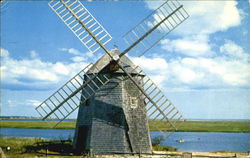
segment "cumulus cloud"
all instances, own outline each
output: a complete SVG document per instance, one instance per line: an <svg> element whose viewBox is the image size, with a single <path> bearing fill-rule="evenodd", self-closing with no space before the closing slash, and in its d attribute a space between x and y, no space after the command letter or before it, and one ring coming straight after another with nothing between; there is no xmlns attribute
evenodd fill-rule
<svg viewBox="0 0 250 158"><path fill-rule="evenodd" d="M162 58L147 58L143 56L141 57L130 57L134 63L135 63L140 66L143 70L149 71L151 75L151 78L156 84L161 85L163 85L162 84L166 78L166 76L165 72L168 67L168 63Z"/></svg>
<svg viewBox="0 0 250 158"><path fill-rule="evenodd" d="M235 1L215 1L217 2L211 1L181 1L180 3L184 4L184 7L190 15L190 16L187 21L184 22L184 23L177 27L175 33L183 36L184 35L210 34L213 33L220 31L226 31L228 28L237 26L241 24L241 19L240 12L237 8L237 2ZM161 3L163 3L161 0L160 2L154 1L146 1L146 3L147 7L151 9L155 9L160 6Z"/></svg>
<svg viewBox="0 0 250 158"><path fill-rule="evenodd" d="M211 49L208 38L207 36L193 36L189 37L186 37L178 39L173 40L165 39L161 41L161 45L162 49L166 50L172 53L177 53L188 56L213 56L214 54L214 53Z"/></svg>
<svg viewBox="0 0 250 158"><path fill-rule="evenodd" d="M30 53L30 57L33 58L38 58L39 57L38 53L34 50L33 49Z"/></svg>
<svg viewBox="0 0 250 158"><path fill-rule="evenodd" d="M37 53L33 53L36 51L31 51L30 54L33 55L31 59L24 59L18 60L11 57L9 52L1 47L1 68L0 66L1 74L1 86L5 88L10 88L14 89L20 87L24 88L24 89L29 87L30 89L34 88L35 89L48 89L52 86L61 82L69 79L83 68L89 64L79 60L76 62L67 63L59 62L46 62L39 59Z"/></svg>
<svg viewBox="0 0 250 158"><path fill-rule="evenodd" d="M233 58L239 59L247 61L250 61L250 54L244 53L244 50L239 46L232 41L229 40L228 39L224 45L220 47L220 52L224 53L227 56L229 56Z"/></svg>
<svg viewBox="0 0 250 158"><path fill-rule="evenodd" d="M9 56L9 52L8 51L4 49L0 49L0 56L3 57L8 57Z"/></svg>
<svg viewBox="0 0 250 158"><path fill-rule="evenodd" d="M137 63L139 65L143 68L146 68L151 71L162 70L163 70L167 69L168 65L166 61L164 59L160 58L147 58L143 56L144 57L138 57L132 58L133 62Z"/></svg>
<svg viewBox="0 0 250 158"><path fill-rule="evenodd" d="M70 58L73 62L93 62L93 59L97 59L102 55L100 54L95 54L95 55L91 52L87 51L89 52L81 52L78 50L74 48L59 48L60 51L66 52L74 56Z"/></svg>
<svg viewBox="0 0 250 158"><path fill-rule="evenodd" d="M70 59L74 62L82 62L86 60L84 57L80 56L75 56Z"/></svg>
<svg viewBox="0 0 250 158"><path fill-rule="evenodd" d="M20 106L25 107L23 106L28 107L36 107L41 104L41 101L33 99L27 99L23 101L19 101L10 99L8 99L6 103L8 107L12 108L17 107L22 107Z"/></svg>
<svg viewBox="0 0 250 158"><path fill-rule="evenodd" d="M13 102L13 101L9 99L8 101L7 99L7 105L10 107L15 107L17 104Z"/></svg>
<svg viewBox="0 0 250 158"><path fill-rule="evenodd" d="M77 55L81 55L82 54L79 50L72 48L59 48L60 51L64 51L69 53L70 54Z"/></svg>
<svg viewBox="0 0 250 158"><path fill-rule="evenodd" d="M222 54L223 53L228 55L218 55L211 57L204 57L200 56L196 57L192 57L175 58L168 61L163 58L134 58L133 61L144 69L151 77L154 81L156 80L157 84L163 85L167 88L181 88L186 89L213 88L217 89L218 88L246 87L250 87L250 65L249 60L245 60L247 56L249 59L249 54L245 52L240 46L231 41L226 41L224 45L222 45L220 49Z"/></svg>
<svg viewBox="0 0 250 158"><path fill-rule="evenodd" d="M202 87L213 88L218 87L216 88L232 87L237 86L235 87L249 86L250 73L248 73L248 69L250 68L250 64L239 61L232 60L227 58L219 57L213 59L211 58L184 58L170 63L171 68L170 73L172 77L173 81L175 80L181 83L187 83L194 87Z"/></svg>
<svg viewBox="0 0 250 158"><path fill-rule="evenodd" d="M168 54L176 54L167 59L162 58L169 65L165 71L160 70L158 71L161 75L162 84L170 88L176 87L189 88L218 88L241 87L250 87L250 75L249 71L250 67L249 60L249 52L245 52L242 47L229 40L225 40L225 43L221 45L213 44L210 40L210 36L215 33L226 31L230 28L238 26L241 24L244 14L242 11L237 8L237 1L181 1L190 16L184 23L177 27L174 32L175 38L167 39L162 40L160 44L162 49L168 52ZM146 4L149 9L155 9L160 6L163 2L151 1L145 1ZM145 60L146 63L141 64L150 75L154 76L151 70L153 68L147 68L147 65L151 67L150 61ZM216 46L219 49L215 49ZM148 60L153 60L152 58Z"/></svg>
<svg viewBox="0 0 250 158"><path fill-rule="evenodd" d="M41 101L32 99L28 99L24 102L26 102L26 105L37 107L38 106L41 104Z"/></svg>

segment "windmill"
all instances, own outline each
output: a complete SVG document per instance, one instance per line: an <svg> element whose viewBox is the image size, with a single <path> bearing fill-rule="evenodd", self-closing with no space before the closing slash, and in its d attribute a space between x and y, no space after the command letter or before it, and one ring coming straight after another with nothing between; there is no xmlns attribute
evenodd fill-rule
<svg viewBox="0 0 250 158"><path fill-rule="evenodd" d="M189 17L183 6L176 0L163 2L163 4L122 37L128 45L127 49L120 51L117 49L109 49L105 46L111 41L112 37L104 28L78 0L70 1L72 0L53 0L48 3L51 8L61 19L82 43L93 53L100 53L104 52L104 54L96 63L88 65L43 102L36 108L37 111L44 120L54 118L58 120L55 126L65 119L72 113L79 108L73 144L76 153L86 152L91 149L95 154L116 152L123 153L152 153L152 149L148 125L148 120L162 120L168 127L167 131L162 131L166 137L170 136L179 126L179 124L183 121L183 117L176 108L142 69L131 61L125 54L130 52L140 56L156 44L170 32Z"/></svg>

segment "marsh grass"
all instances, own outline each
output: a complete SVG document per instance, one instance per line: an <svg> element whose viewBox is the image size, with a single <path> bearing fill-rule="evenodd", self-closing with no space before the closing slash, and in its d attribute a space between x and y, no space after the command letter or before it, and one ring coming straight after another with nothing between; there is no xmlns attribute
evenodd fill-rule
<svg viewBox="0 0 250 158"><path fill-rule="evenodd" d="M250 133L250 121L186 121L182 123L178 129L177 132L235 132L246 133ZM150 119L149 123L149 127L151 131L155 131L159 130L163 131L167 129L169 129L169 123L168 125L167 121L151 121ZM178 121L177 124L178 126Z"/></svg>
<svg viewBox="0 0 250 158"><path fill-rule="evenodd" d="M29 121L0 121L1 124L0 125L2 128L25 128L42 129L46 129L53 128L53 126L58 122L54 122L52 121L48 123L49 122L37 122L33 121L35 122ZM74 129L76 124L74 123L76 122L61 122L59 125L54 128L55 129Z"/></svg>
<svg viewBox="0 0 250 158"><path fill-rule="evenodd" d="M0 137L0 146L6 154L7 155L12 155L10 156L17 155L43 155L72 155L72 142L69 140L50 140L38 138L16 138L4 137ZM10 150L7 150L7 147L10 147Z"/></svg>
<svg viewBox="0 0 250 158"><path fill-rule="evenodd" d="M39 138L34 138L30 139L26 138L12 138L0 137L0 145L3 150L7 152L7 147L10 147L10 151L8 152L15 153L23 153L27 150L23 147L27 146L32 145L38 142L42 142L46 140Z"/></svg>
<svg viewBox="0 0 250 158"><path fill-rule="evenodd" d="M33 157L57 157L82 158L82 156L73 156L71 142L67 140L66 141L62 140L58 141L59 140L50 140L38 138L18 138L0 137L0 146L3 150L7 158L8 157L14 158ZM156 142L153 146L154 151L177 151L177 148L176 148L169 146L163 146L159 144L158 145L159 141L157 142L156 140ZM234 154L237 152L227 151L216 151L211 153L218 153L221 155L225 154L230 155L227 157L232 157L232 154ZM9 151L6 150L8 146L11 147ZM243 153L246 157L249 153ZM210 155L210 153L205 153L207 154L205 155ZM162 140L161 138L158 140ZM236 153L239 154L241 153Z"/></svg>
<svg viewBox="0 0 250 158"><path fill-rule="evenodd" d="M158 145L154 145L152 146L154 151L178 151L177 148L175 148L170 146Z"/></svg>

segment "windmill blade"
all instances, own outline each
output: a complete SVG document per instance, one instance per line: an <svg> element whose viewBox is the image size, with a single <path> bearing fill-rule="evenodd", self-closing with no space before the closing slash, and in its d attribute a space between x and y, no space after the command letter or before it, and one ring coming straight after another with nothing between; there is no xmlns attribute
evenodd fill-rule
<svg viewBox="0 0 250 158"><path fill-rule="evenodd" d="M128 44L129 47L123 51L122 56L131 50L135 56L140 56L142 55L156 44L169 33L189 17L188 13L186 11L180 3L176 0L169 0L164 3L151 14L148 16L132 29L123 36L124 41Z"/></svg>
<svg viewBox="0 0 250 158"><path fill-rule="evenodd" d="M104 47L112 38L111 36L103 27L91 14L83 5L80 1L76 0L53 0L48 3L51 8L61 19L76 36L88 49L90 51L94 53L100 50L104 49Z"/></svg>
<svg viewBox="0 0 250 158"><path fill-rule="evenodd" d="M36 110L44 120L53 119L55 119L59 122L54 125L56 126L62 121L65 119L78 108L81 103L83 103L92 96L104 85L109 82L109 77L106 75L99 73L100 74L96 73L99 72L96 67L91 64L90 64L86 67L66 83L47 99L39 105L36 109Z"/></svg>
<svg viewBox="0 0 250 158"><path fill-rule="evenodd" d="M144 97L147 114L149 120L160 120L166 123L165 125L168 129L164 131L160 129L158 130L163 132L166 137L169 137L172 133L178 129L178 128L183 122L184 121L183 116L170 100L167 98L165 96L162 92L152 80L143 71L138 65L131 70L132 71L126 72L128 76L134 83L141 92L141 96L143 96Z"/></svg>

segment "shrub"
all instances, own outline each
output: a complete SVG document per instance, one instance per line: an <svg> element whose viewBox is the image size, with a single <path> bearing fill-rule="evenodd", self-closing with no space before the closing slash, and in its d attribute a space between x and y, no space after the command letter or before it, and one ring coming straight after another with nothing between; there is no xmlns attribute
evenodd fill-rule
<svg viewBox="0 0 250 158"><path fill-rule="evenodd" d="M160 145L162 142L163 141L165 140L163 136L159 136L152 139L152 144L153 146Z"/></svg>
<svg viewBox="0 0 250 158"><path fill-rule="evenodd" d="M157 136L159 137L154 137L156 138L152 139L152 145L154 150L157 151L177 151L177 148L174 147L161 145L161 143L165 140L164 136Z"/></svg>

